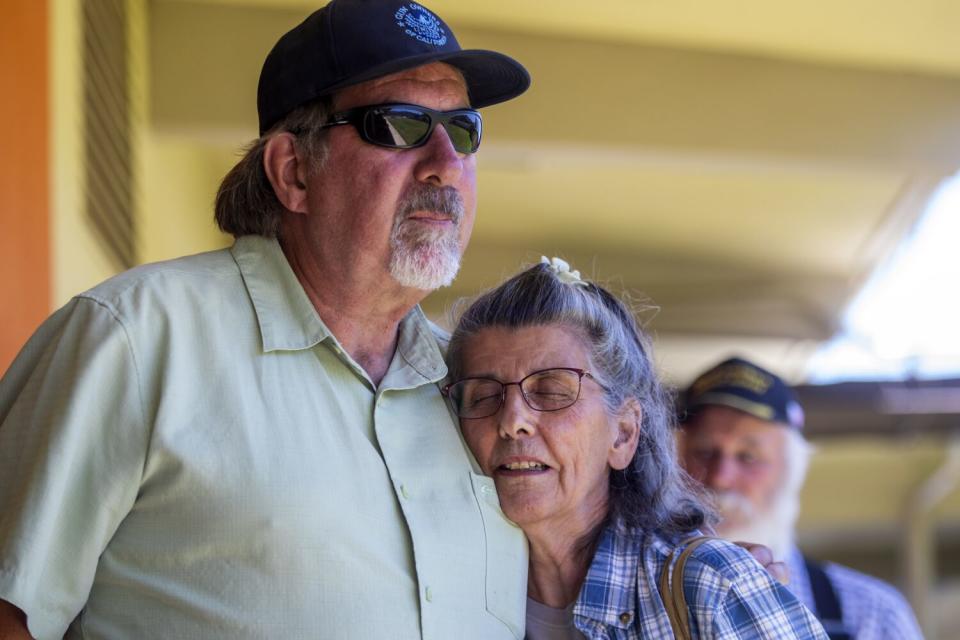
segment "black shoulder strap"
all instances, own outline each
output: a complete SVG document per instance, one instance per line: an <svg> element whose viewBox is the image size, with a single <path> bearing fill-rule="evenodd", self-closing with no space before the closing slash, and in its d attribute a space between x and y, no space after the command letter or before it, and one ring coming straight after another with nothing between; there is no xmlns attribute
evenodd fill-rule
<svg viewBox="0 0 960 640"><path fill-rule="evenodd" d="M814 599L817 616L831 640L851 640L852 636L847 631L842 621L840 602L829 578L821 565L804 556L804 561L809 577L810 584Z"/></svg>

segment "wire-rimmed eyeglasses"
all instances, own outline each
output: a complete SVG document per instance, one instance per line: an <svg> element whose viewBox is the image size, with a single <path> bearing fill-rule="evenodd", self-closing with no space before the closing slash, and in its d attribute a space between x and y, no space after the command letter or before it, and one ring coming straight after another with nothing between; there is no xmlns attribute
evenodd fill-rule
<svg viewBox="0 0 960 640"><path fill-rule="evenodd" d="M531 409L543 412L556 411L570 407L579 399L583 378L588 377L596 382L596 378L587 370L563 367L540 370L531 373L518 381L506 382L487 377L469 377L444 386L441 390L442 395L451 398L458 417L466 419L477 419L492 416L499 411L505 400L506 388L512 385L518 386L525 402Z"/></svg>

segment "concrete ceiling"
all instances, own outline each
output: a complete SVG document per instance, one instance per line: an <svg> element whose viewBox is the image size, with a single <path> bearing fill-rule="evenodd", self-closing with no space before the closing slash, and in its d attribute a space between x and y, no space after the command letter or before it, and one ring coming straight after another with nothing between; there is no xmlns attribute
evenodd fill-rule
<svg viewBox="0 0 960 640"><path fill-rule="evenodd" d="M463 46L503 50L525 63L534 78L531 90L519 100L485 110L485 142L480 157L480 212L471 245L455 287L430 296L425 307L438 318L454 299L491 285L542 254L564 256L585 273L649 298L661 308L648 323L658 338L659 357L668 376L680 382L711 361L734 351L749 354L800 382L808 355L836 330L842 309L864 280L916 220L935 186L960 165L960 3L943 0L875 4L857 0L779 4L760 0L718 3L689 0L503 1L435 0L428 5L452 23ZM153 0L150 4L151 126L157 136L181 136L228 153L255 136L255 87L261 61L275 39L318 5L314 2Z"/></svg>

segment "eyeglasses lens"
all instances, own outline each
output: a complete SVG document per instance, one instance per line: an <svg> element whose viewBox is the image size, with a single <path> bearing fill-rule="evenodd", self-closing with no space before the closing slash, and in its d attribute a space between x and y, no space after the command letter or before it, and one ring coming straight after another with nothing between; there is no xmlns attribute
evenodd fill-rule
<svg viewBox="0 0 960 640"><path fill-rule="evenodd" d="M580 389L580 375L573 371L561 369L554 369L541 372L528 377L522 381L521 387L528 404L535 409L543 411L549 411L561 409L570 406L577 400Z"/></svg>
<svg viewBox="0 0 960 640"><path fill-rule="evenodd" d="M500 406L503 392L503 386L499 381L488 379L471 379L459 382L450 388L450 395L458 411L459 416L469 418L487 417L496 413Z"/></svg>

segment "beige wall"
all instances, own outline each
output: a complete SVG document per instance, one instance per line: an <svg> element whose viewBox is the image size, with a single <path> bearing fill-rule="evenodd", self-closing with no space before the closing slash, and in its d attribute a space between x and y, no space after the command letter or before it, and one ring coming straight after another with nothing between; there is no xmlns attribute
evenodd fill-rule
<svg viewBox="0 0 960 640"><path fill-rule="evenodd" d="M145 136L144 152L144 207L139 226L140 259L145 263L227 246L232 239L218 230L213 219L213 202L219 181L236 159L219 148L212 148L183 137L151 131Z"/></svg>

